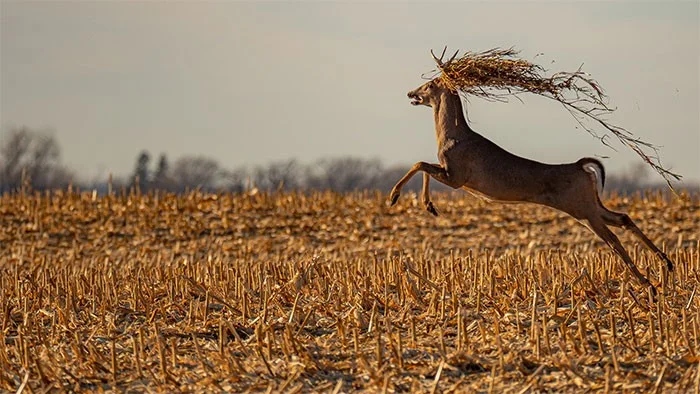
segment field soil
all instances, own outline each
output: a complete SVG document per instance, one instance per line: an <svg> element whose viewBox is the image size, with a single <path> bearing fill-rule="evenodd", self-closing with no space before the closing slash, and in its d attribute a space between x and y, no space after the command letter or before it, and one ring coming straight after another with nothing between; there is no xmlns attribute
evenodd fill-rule
<svg viewBox="0 0 700 394"><path fill-rule="evenodd" d="M611 209L624 212L676 263L673 273L627 230L614 229L640 269L659 289L657 298L636 280L612 250L584 226L564 214L541 206L487 203L462 193L434 194L433 201L441 215L432 217L413 194L404 194L396 207L387 208L385 194L297 193L98 195L90 193L16 193L0 197L0 391L68 392L427 392L697 392L700 381L700 297L697 293L700 264L700 196L667 197L651 193L630 197L608 196L604 203Z"/></svg>

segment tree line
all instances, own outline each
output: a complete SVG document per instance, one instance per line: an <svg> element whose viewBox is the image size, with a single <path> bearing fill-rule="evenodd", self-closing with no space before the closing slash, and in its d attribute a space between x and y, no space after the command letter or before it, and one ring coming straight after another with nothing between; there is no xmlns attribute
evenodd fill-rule
<svg viewBox="0 0 700 394"><path fill-rule="evenodd" d="M326 158L310 163L302 163L296 159L282 160L260 166L229 169L223 167L214 159L204 156L185 155L172 161L164 152L155 157L146 149L137 154L132 173L113 176L109 183L106 179L95 181L80 180L76 173L62 163L60 146L53 135L24 127L11 129L0 138L0 194L26 188L34 190L46 190L66 188L71 186L105 193L109 187L146 192L156 190L178 193L196 189L209 192L226 191L235 193L255 189L263 191L292 190L330 190L345 192L370 189L388 192L393 186L409 169L411 165L384 166L380 160L351 157ZM647 181L646 165L641 164L622 174L613 174L607 177L606 189L628 194L650 187L664 189L663 184L650 185ZM420 190L422 177L416 176L405 186L410 190ZM431 186L435 190L450 190L450 188L434 181Z"/></svg>
<svg viewBox="0 0 700 394"><path fill-rule="evenodd" d="M157 190L179 193L190 190L242 192L254 188L262 191L291 190L334 190L340 192L374 189L386 191L390 190L394 182L404 175L410 166L385 167L380 160L351 157L328 158L309 163L303 163L296 159L281 160L264 165L251 167L244 166L231 169L225 168L212 158L199 155L186 155L171 161L165 152L156 156L144 149L136 155L133 171L129 174L114 174L109 182L112 188L136 189L142 192ZM79 178L75 171L62 164L60 146L52 134L19 126L4 133L0 139L0 193L11 192L26 187L36 190L62 189L71 186L105 193L109 186L107 179L89 181ZM417 191L420 187L419 176L406 186ZM438 190L443 185L435 185Z"/></svg>
<svg viewBox="0 0 700 394"><path fill-rule="evenodd" d="M393 185L409 168L404 166L385 168L379 160L348 157L322 159L306 165L295 159L276 161L263 166L250 167L224 168L214 159L203 156L184 156L177 159L171 164L166 154L160 154L155 161L148 151L142 151L137 158L134 170L128 181L129 185L136 187L141 191L160 190L178 193L190 190L243 192L247 190L256 189L263 191L294 190L332 190L343 192L372 189L389 190ZM417 182L413 182L413 188L421 186Z"/></svg>

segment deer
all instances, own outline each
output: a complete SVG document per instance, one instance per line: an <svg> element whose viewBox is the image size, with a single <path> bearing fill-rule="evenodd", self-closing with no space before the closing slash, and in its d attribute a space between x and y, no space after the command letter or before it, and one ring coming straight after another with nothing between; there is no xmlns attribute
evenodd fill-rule
<svg viewBox="0 0 700 394"><path fill-rule="evenodd" d="M411 105L432 107L437 143L437 156L439 163L416 162L410 169L394 186L389 196L390 206L394 206L398 200L403 186L418 172L423 172L421 199L426 211L438 217L438 212L430 198L430 177L454 189L461 189L487 201L514 203L533 203L549 207L567 214L585 226L599 237L619 256L641 285L649 287L654 296L657 290L639 270L618 238L607 226L612 226L630 231L660 259L665 262L668 272L673 271L674 264L640 229L627 214L613 211L605 207L601 201L605 180L605 169L598 159L585 157L573 163L548 164L528 159L511 153L472 129L465 118L460 93L449 88L440 78L435 78L408 92ZM433 59L441 69L454 59L457 53L447 62L443 62L445 50L438 59L431 50Z"/></svg>

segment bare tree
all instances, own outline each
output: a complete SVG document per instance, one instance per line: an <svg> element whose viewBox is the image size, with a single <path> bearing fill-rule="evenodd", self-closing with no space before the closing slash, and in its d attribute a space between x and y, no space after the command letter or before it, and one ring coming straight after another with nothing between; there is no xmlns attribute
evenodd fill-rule
<svg viewBox="0 0 700 394"><path fill-rule="evenodd" d="M257 167L254 174L254 182L257 187L266 190L290 190L297 189L301 186L302 172L301 168L296 160L281 161L272 163L266 167Z"/></svg>
<svg viewBox="0 0 700 394"><path fill-rule="evenodd" d="M374 189L378 187L377 183L381 180L380 176L383 170L381 163L378 159L365 159L350 157L341 157L343 158L323 159L317 162L315 166L307 169L306 180L306 186L311 189L328 189L340 192L368 189Z"/></svg>
<svg viewBox="0 0 700 394"><path fill-rule="evenodd" d="M248 170L244 167L240 167L233 170L226 170L222 171L221 175L223 186L225 189L234 193L240 193L246 190L250 186L251 176Z"/></svg>
<svg viewBox="0 0 700 394"><path fill-rule="evenodd" d="M217 188L220 180L221 172L218 162L212 159L201 156L185 156L176 160L171 171L171 176L179 191L183 191L189 189L200 188L206 190L211 190Z"/></svg>
<svg viewBox="0 0 700 394"><path fill-rule="evenodd" d="M635 163L626 172L611 175L607 182L610 191L614 191L623 195L629 195L642 190L649 188L648 180L650 175L647 166L643 163Z"/></svg>
<svg viewBox="0 0 700 394"><path fill-rule="evenodd" d="M34 131L26 127L12 129L3 137L0 146L0 191L15 190L21 186L23 181L36 189L45 189L66 187L73 179L73 173L60 163L60 148L55 138L51 135L45 132Z"/></svg>
<svg viewBox="0 0 700 394"><path fill-rule="evenodd" d="M2 166L2 178L0 182L3 186L3 190L9 190L17 188L21 185L22 172L27 167L27 153L30 149L31 143L32 133L26 128L12 130L3 138L3 142L0 146L0 163Z"/></svg>

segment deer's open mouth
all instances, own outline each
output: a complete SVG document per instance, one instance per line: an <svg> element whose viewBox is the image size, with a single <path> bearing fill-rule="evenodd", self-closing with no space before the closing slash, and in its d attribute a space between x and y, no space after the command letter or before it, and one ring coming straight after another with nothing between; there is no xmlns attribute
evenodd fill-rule
<svg viewBox="0 0 700 394"><path fill-rule="evenodd" d="M423 98L420 96L410 96L411 100L410 103L415 106L415 105L419 105L423 103Z"/></svg>

